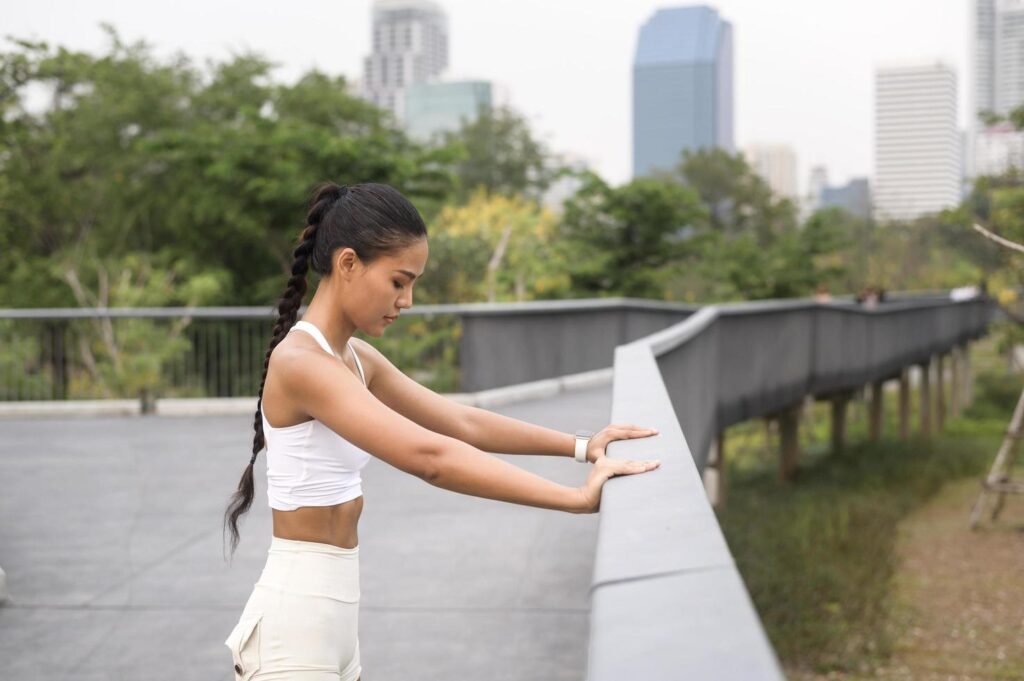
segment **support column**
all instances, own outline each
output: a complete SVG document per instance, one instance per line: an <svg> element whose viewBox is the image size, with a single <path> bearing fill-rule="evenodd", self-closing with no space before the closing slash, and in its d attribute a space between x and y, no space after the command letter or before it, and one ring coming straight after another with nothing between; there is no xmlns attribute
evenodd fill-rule
<svg viewBox="0 0 1024 681"><path fill-rule="evenodd" d="M717 509L724 507L725 499L725 431L721 430L713 444L711 453L713 456L705 467L705 485L711 505Z"/></svg>
<svg viewBox="0 0 1024 681"><path fill-rule="evenodd" d="M869 439L872 441L877 441L881 438L882 427L883 405L883 395L884 381L876 381L871 384L870 395L869 418Z"/></svg>
<svg viewBox="0 0 1024 681"><path fill-rule="evenodd" d="M903 368L900 372L899 381L899 430L900 438L905 441L909 439L910 427L910 391L909 372L907 368Z"/></svg>
<svg viewBox="0 0 1024 681"><path fill-rule="evenodd" d="M960 374L962 370L961 365L962 364L961 351L959 346L954 346L950 353L951 365L951 374L950 397L949 401L950 407L950 414L954 419L960 415L962 407L960 393L961 379Z"/></svg>
<svg viewBox="0 0 1024 681"><path fill-rule="evenodd" d="M831 399L831 447L833 454L841 454L844 450L846 430L846 414L851 395L850 393L843 393L836 396Z"/></svg>
<svg viewBox="0 0 1024 681"><path fill-rule="evenodd" d="M930 381L932 361L931 356L919 365L921 370L920 385L920 433L922 437L927 438L931 436L932 422L931 416L932 404L932 398L930 386Z"/></svg>
<svg viewBox="0 0 1024 681"><path fill-rule="evenodd" d="M784 482L792 481L795 477L799 455L799 414L801 405L797 404L780 412L778 419L781 445L780 452L780 477Z"/></svg>
<svg viewBox="0 0 1024 681"><path fill-rule="evenodd" d="M973 401L973 378L971 370L970 355L970 347L969 342L965 341L962 346L963 366L963 399L962 406L966 409Z"/></svg>
<svg viewBox="0 0 1024 681"><path fill-rule="evenodd" d="M946 364L945 357L940 353L936 358L936 381L935 385L936 409L936 431L939 432L943 431L946 415L946 405L945 388L944 371Z"/></svg>

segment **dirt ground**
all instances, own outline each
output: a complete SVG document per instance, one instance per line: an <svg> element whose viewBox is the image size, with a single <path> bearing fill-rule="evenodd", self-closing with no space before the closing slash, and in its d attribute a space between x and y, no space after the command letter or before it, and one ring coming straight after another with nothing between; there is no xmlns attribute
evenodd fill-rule
<svg viewBox="0 0 1024 681"><path fill-rule="evenodd" d="M870 679L927 681L1024 680L1024 496L1009 496L996 524L988 522L988 514L976 533L968 529L969 514L980 488L978 479L972 478L948 484L939 494L900 523L897 546L901 566L894 581L893 654L887 663L870 674L835 674L814 676L791 671L789 678L809 681L813 679ZM1024 470L1014 475L1024 479Z"/></svg>

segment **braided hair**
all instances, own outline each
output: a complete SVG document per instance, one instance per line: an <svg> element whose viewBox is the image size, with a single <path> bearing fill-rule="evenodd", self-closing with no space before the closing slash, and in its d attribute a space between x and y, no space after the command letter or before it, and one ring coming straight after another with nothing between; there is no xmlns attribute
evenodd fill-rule
<svg viewBox="0 0 1024 681"><path fill-rule="evenodd" d="M251 506L254 494L254 465L258 454L265 446L262 418L262 398L271 354L295 323L307 289L307 274L310 267L321 276L330 276L334 250L350 246L365 265L381 256L398 251L427 236L426 228L421 216L411 202L395 189L385 184L367 183L345 186L326 181L314 189L309 201L306 224L297 240L291 274L285 291L277 306L279 313L265 359L254 423L255 434L251 458L224 513L224 529L231 534L231 551L233 555L239 541L238 520Z"/></svg>

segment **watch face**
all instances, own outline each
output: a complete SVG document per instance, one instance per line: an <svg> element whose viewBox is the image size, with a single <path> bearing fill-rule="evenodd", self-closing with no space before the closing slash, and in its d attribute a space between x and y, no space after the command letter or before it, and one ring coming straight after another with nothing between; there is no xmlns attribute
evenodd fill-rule
<svg viewBox="0 0 1024 681"><path fill-rule="evenodd" d="M591 438L595 435L592 431L584 430L578 430L575 434L576 437L583 438Z"/></svg>

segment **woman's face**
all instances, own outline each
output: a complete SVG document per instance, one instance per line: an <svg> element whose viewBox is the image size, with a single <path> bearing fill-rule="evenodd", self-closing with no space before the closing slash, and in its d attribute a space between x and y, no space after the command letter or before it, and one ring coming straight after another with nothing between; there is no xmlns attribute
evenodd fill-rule
<svg viewBox="0 0 1024 681"><path fill-rule="evenodd" d="M413 305L413 289L425 269L428 255L427 238L421 238L408 247L394 253L381 255L367 266L363 265L355 268L354 275L349 280L345 297L350 302L348 314L358 329L374 337L381 336L384 329L392 323L388 318L394 318Z"/></svg>

